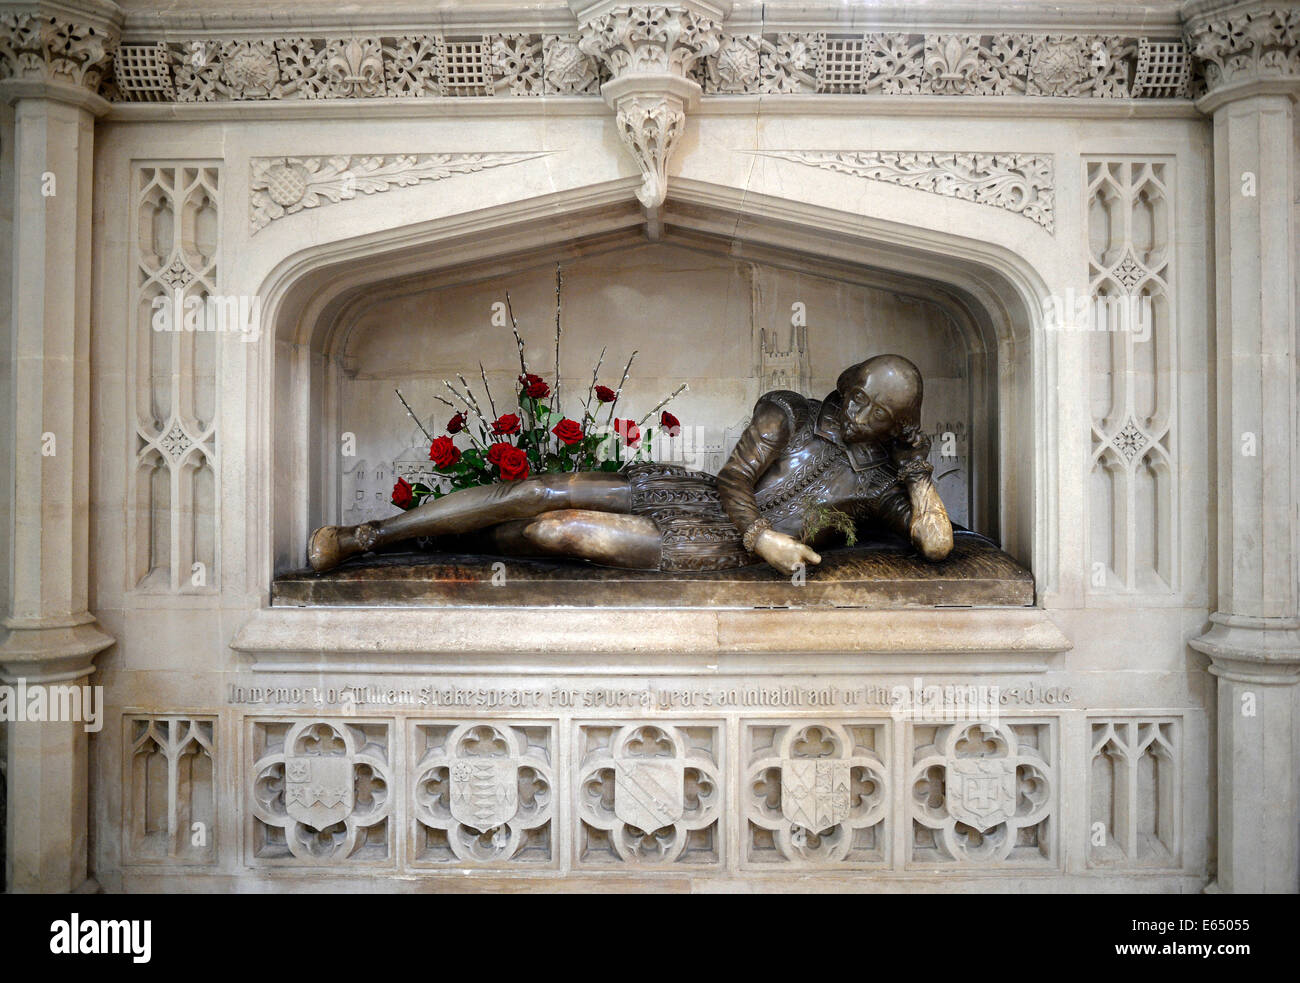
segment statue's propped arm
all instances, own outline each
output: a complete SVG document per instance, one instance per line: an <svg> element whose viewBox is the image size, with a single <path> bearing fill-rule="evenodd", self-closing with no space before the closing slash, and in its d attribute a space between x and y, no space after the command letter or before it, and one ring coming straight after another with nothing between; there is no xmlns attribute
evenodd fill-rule
<svg viewBox="0 0 1300 983"><path fill-rule="evenodd" d="M772 402L760 401L752 419L717 478L719 496L726 513L743 537L744 546L784 573L792 573L803 563L820 563L821 558L815 551L791 537L773 530L762 516L755 497L755 487L758 480L779 457L792 436L793 420L786 410Z"/></svg>

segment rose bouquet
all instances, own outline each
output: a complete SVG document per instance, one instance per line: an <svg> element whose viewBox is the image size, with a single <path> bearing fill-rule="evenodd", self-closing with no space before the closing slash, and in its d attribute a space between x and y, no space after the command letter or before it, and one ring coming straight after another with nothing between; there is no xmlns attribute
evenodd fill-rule
<svg viewBox="0 0 1300 983"><path fill-rule="evenodd" d="M518 351L521 370L509 411L499 413L481 362L480 366L488 413L484 409L462 374L457 376L459 386L445 379L443 383L456 402L439 395L434 396L454 411L441 435L434 438L420 422L399 390L397 397L430 441L429 457L444 482L438 488L399 479L392 492L392 504L406 511L457 489L523 479L532 475L581 471L617 471L637 458L649 458L654 429L641 430L659 412L658 426L673 436L680 432L680 421L662 408L688 387L684 383L638 420L615 417L637 351L629 357L617 389L598 384L605 348L598 358L586 396L574 417L566 416L561 407L559 377L561 276L557 268L556 307L555 386L530 371L507 292L506 302ZM456 437L461 437L468 447L457 446Z"/></svg>

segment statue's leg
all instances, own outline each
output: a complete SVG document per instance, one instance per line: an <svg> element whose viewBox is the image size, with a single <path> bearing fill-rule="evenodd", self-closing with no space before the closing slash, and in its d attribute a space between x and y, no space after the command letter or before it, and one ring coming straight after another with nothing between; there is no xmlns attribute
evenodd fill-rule
<svg viewBox="0 0 1300 983"><path fill-rule="evenodd" d="M907 538L926 559L936 561L946 558L953 548L953 534L950 520L941 499L929 478L921 478L908 484L900 481L891 486L877 501L874 512L877 521Z"/></svg>
<svg viewBox="0 0 1300 983"><path fill-rule="evenodd" d="M551 554L588 560L599 564L626 569L654 570L659 568L661 556L661 533L649 517L578 509L568 509L545 513L531 521L523 530L524 537L538 547Z"/></svg>
<svg viewBox="0 0 1300 983"><path fill-rule="evenodd" d="M351 527L324 526L313 532L308 549L310 565L319 572L331 569L347 557L417 536L441 536L470 532L510 520L530 518L549 511L572 508L619 513L630 510L631 495L627 477L616 472L581 472L549 475L458 490L396 516Z"/></svg>

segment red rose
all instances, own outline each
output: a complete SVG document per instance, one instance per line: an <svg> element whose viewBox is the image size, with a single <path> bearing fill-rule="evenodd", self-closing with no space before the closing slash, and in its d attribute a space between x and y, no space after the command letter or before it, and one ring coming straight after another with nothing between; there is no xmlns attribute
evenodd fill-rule
<svg viewBox="0 0 1300 983"><path fill-rule="evenodd" d="M441 436L432 442L429 454L430 460L434 462L437 468L441 470L447 469L458 463L461 457L461 452L454 444L451 438L447 436Z"/></svg>
<svg viewBox="0 0 1300 983"><path fill-rule="evenodd" d="M466 418L464 413L457 412L450 420L447 425L447 429L450 434L455 434L463 430L466 423Z"/></svg>
<svg viewBox="0 0 1300 983"><path fill-rule="evenodd" d="M582 426L575 421L565 418L551 430L564 445L570 445L580 442L583 438Z"/></svg>
<svg viewBox="0 0 1300 983"><path fill-rule="evenodd" d="M500 436L516 434L520 432L520 418L514 414L504 414L492 423L492 431L493 435Z"/></svg>
<svg viewBox="0 0 1300 983"><path fill-rule="evenodd" d="M538 399L544 398L550 394L549 386L545 383L541 377L534 374L529 373L519 377L519 381L522 385L524 394L530 397Z"/></svg>
<svg viewBox="0 0 1300 983"><path fill-rule="evenodd" d="M595 393L599 401L605 403L612 402L616 397L615 392L607 387L602 385L597 385L595 388Z"/></svg>
<svg viewBox="0 0 1300 983"><path fill-rule="evenodd" d="M489 447L486 460L491 464L499 465L505 453L515 448L509 442L496 442Z"/></svg>
<svg viewBox="0 0 1300 983"><path fill-rule="evenodd" d="M665 411L661 413L660 424L667 432L671 436L676 436L680 434L681 428L680 421L672 414Z"/></svg>
<svg viewBox="0 0 1300 983"><path fill-rule="evenodd" d="M405 479L399 478L392 491L392 503L396 506L402 509L409 509L413 502L413 488Z"/></svg>
<svg viewBox="0 0 1300 983"><path fill-rule="evenodd" d="M508 445L504 445L504 449L497 464L502 478L506 480L520 480L528 477L530 469L526 452L518 448Z"/></svg>
<svg viewBox="0 0 1300 983"><path fill-rule="evenodd" d="M640 437L639 427L632 419L616 419L614 422L614 430L624 441L627 446L634 447L639 443Z"/></svg>

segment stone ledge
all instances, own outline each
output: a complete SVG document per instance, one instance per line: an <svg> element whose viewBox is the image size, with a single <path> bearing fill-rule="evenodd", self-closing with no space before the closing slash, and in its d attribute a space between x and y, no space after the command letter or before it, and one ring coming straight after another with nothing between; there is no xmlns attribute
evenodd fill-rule
<svg viewBox="0 0 1300 983"><path fill-rule="evenodd" d="M254 657L254 671L345 671L402 672L458 671L640 674L665 671L688 674L943 671L1044 671L1047 657L1069 650L1073 644L1044 611L1033 607L911 610L727 610L688 608L264 608L237 631L230 648Z"/></svg>

